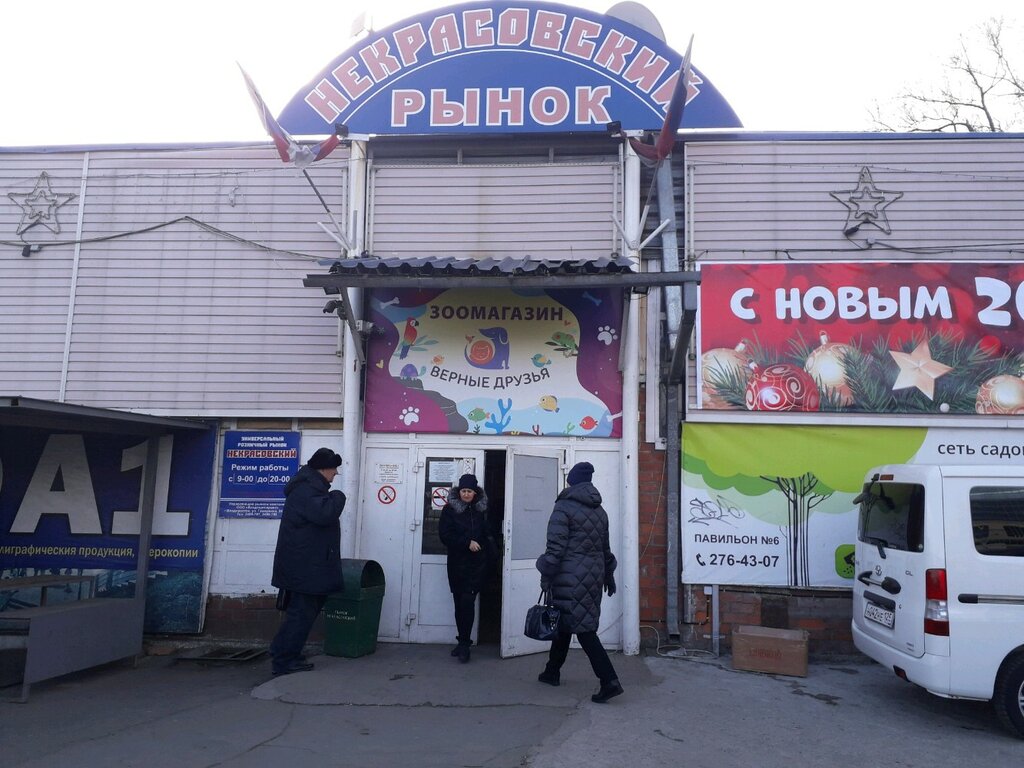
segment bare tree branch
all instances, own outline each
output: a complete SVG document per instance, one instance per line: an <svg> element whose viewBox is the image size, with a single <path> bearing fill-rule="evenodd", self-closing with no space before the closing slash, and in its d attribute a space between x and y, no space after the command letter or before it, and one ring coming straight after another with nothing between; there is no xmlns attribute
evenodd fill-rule
<svg viewBox="0 0 1024 768"><path fill-rule="evenodd" d="M958 51L950 56L944 64L941 79L931 87L906 87L895 97L894 102L886 107L876 103L870 113L876 129L882 131L939 132L1000 132L1024 128L1024 74L1016 67L1024 65L1024 54L1014 54L1022 60L1017 65L1006 52L1021 50L1021 46L1008 44L1010 29L1003 18L992 18L976 29L970 37L960 39Z"/></svg>

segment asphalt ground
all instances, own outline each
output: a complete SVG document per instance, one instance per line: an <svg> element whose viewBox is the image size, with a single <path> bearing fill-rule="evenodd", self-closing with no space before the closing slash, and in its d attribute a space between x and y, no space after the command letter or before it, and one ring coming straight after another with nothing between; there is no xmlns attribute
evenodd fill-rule
<svg viewBox="0 0 1024 768"><path fill-rule="evenodd" d="M989 704L941 699L905 683L881 667L859 657L810 664L807 678L734 671L728 657L612 654L626 693L602 706L589 701L597 683L581 650L571 652L558 689L536 682L543 656L500 660L495 646L475 647L470 664L458 664L446 646L379 644L375 653L354 659L314 655L315 670L274 678L269 673L269 659L241 662L199 662L180 659L197 651L184 650L106 666L33 686L28 703L0 702L0 766L74 768L212 766L256 768L290 766L467 766L552 768L642 766L728 767L839 766L846 767L1024 766L1024 743L1001 730ZM15 695L19 688L6 688L0 694Z"/></svg>

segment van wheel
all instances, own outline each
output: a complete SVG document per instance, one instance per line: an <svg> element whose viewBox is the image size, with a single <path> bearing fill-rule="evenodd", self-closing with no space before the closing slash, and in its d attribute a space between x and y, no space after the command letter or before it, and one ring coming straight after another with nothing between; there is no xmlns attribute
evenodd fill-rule
<svg viewBox="0 0 1024 768"><path fill-rule="evenodd" d="M1024 655L1020 655L1008 662L997 678L993 703L996 712L1003 725L1020 737L1024 739Z"/></svg>

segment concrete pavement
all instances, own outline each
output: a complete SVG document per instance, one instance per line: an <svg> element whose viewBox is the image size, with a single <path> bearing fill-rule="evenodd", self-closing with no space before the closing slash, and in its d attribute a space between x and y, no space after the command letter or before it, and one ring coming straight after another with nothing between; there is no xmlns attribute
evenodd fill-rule
<svg viewBox="0 0 1024 768"><path fill-rule="evenodd" d="M448 655L449 647L379 644L375 654L355 659L314 656L314 671L272 679L268 660L219 666L150 655L134 666L113 665L34 686L28 703L0 703L0 761L6 767L207 766L243 767L282 766L531 766L535 768L607 768L629 765L706 767L741 766L901 766L905 768L966 765L1007 766L1024 762L1024 743L1003 733L986 704L942 700L917 689L864 659L811 664L807 679L732 671L728 658L612 655L627 693L602 706L588 701L597 684L581 651L572 651L558 689L535 682L543 657L500 660L493 645L475 649L471 663L462 666Z"/></svg>

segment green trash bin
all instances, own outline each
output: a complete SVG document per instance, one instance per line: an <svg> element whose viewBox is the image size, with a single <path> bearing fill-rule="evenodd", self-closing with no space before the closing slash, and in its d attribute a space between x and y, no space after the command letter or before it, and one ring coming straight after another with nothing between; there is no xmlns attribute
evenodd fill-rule
<svg viewBox="0 0 1024 768"><path fill-rule="evenodd" d="M342 559L343 589L328 596L325 607L325 654L352 658L370 654L375 651L385 586L384 572L379 563L372 560Z"/></svg>

